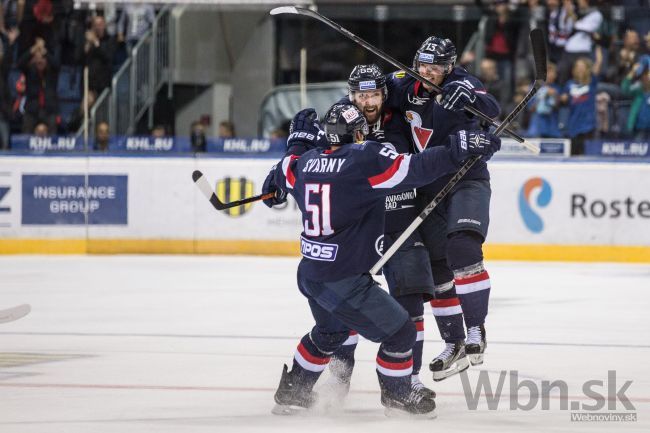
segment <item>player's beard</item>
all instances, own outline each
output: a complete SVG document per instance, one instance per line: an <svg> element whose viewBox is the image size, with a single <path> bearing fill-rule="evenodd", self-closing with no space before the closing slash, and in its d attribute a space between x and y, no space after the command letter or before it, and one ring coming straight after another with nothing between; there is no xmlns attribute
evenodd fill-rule
<svg viewBox="0 0 650 433"><path fill-rule="evenodd" d="M377 122L379 120L381 111L381 106L374 105L372 106L364 106L363 111L364 116L365 116L368 123L369 124L373 124ZM367 111L370 109L372 111Z"/></svg>

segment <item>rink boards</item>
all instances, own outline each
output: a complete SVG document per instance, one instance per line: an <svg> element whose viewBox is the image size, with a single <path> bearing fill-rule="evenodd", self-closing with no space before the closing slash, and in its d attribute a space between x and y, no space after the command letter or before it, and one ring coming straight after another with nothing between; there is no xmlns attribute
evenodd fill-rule
<svg viewBox="0 0 650 433"><path fill-rule="evenodd" d="M241 158L73 157L0 157L0 254L39 253L228 253L296 255L301 224L300 215L293 201L280 208L268 209L260 202L218 213L194 186L190 174L197 168L206 175L223 201L231 201L259 193L264 179L274 160ZM491 220L486 252L487 258L500 259L650 262L650 164L627 162L613 163L515 160L491 162L492 184Z"/></svg>

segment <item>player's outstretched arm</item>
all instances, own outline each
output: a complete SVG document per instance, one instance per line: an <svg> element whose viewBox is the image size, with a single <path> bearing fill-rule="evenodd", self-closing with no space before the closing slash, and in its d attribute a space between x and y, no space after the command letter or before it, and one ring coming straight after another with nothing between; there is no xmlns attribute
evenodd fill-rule
<svg viewBox="0 0 650 433"><path fill-rule="evenodd" d="M428 184L446 175L456 172L467 158L476 155L487 161L500 147L500 139L494 135L478 131L468 131L462 130L448 138L448 146L437 146L416 154L399 154L391 146L368 143L364 152L367 160L361 165L371 187L381 193L405 191Z"/></svg>

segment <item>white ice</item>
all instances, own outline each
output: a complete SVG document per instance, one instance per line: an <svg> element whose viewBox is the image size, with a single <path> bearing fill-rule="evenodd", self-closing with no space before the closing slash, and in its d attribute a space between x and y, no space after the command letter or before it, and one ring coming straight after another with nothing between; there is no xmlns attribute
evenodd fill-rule
<svg viewBox="0 0 650 433"><path fill-rule="evenodd" d="M581 389L587 380L608 381L608 370L616 370L616 389L632 381L625 393L635 410L628 410L611 395L615 409L601 408L597 413L636 413L637 422L571 422L569 410L561 410L562 396L552 391L548 411L539 403L530 410L510 410L510 381L506 379L497 410L489 410L484 392L476 410L469 409L459 375L434 384L428 372L428 363L442 348L435 322L427 305L423 382L437 391L438 418L434 420L388 419L383 416L374 366L377 345L364 340L359 345L351 392L341 412L285 417L272 416L273 397L283 363L290 363L299 338L313 326L310 313L295 284L296 258L198 256L10 256L0 258L0 309L29 302L34 310L22 320L0 325L0 433L207 432L373 432L500 432L650 431L650 265L488 262L493 285L487 328L489 345L484 366L470 368L468 378L473 391L481 371L486 371L494 391L501 371L517 371L520 381L564 381L568 386L568 400L593 406L594 402ZM520 389L519 405L529 401L526 389ZM602 386L591 387L593 391L606 394Z"/></svg>

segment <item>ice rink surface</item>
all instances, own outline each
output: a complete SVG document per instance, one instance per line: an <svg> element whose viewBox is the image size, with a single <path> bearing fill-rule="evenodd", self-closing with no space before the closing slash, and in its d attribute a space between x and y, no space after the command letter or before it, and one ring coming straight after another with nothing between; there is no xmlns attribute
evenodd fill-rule
<svg viewBox="0 0 650 433"><path fill-rule="evenodd" d="M305 300L295 287L296 258L268 258L209 256L13 256L0 258L0 309L29 302L33 312L16 322L0 324L0 433L205 432L427 432L571 432L576 431L649 432L650 424L650 265L488 262L493 285L487 328L489 345L484 366L470 368L467 379L471 391L475 391L481 372L495 391L502 376L502 388L497 408L490 409L483 389L476 409L470 409L459 375L433 385L427 363L443 348L428 304L425 308L426 328L422 380L437 391L438 418L434 420L386 419L380 404L374 364L377 345L360 340L351 392L341 410L290 417L273 416L270 412L283 363L290 363L299 338L313 326ZM602 409L573 412L636 414L637 422L571 422L571 409L561 409L561 404L590 405L598 404L582 391L586 381L601 381L590 389L607 396L607 387L614 388ZM529 400L527 388L516 389L526 380L541 389L542 381L563 381L569 389L565 398L556 389L545 399L527 410L510 408L511 403L524 407ZM624 392L634 409L628 411L614 395L627 381L633 381ZM616 385L608 381L608 370L615 370ZM501 371L516 372L518 381Z"/></svg>

